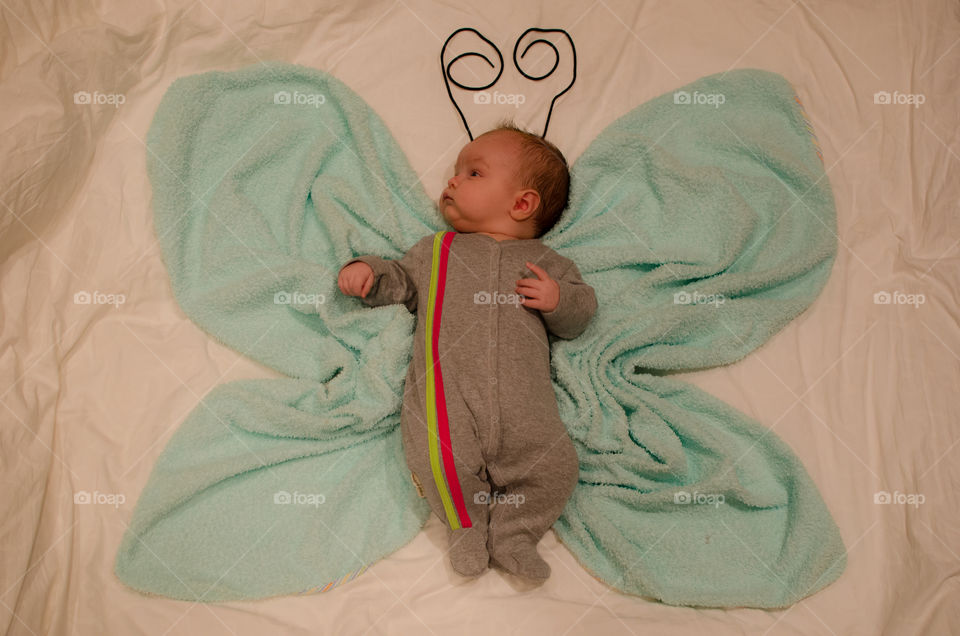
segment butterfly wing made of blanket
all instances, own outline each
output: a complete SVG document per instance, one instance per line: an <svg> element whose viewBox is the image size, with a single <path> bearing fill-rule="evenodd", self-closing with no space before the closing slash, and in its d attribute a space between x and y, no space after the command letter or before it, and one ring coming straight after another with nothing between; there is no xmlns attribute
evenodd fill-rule
<svg viewBox="0 0 960 636"><path fill-rule="evenodd" d="M237 381L221 385L205 396L165 447L142 493L117 556L115 571L124 582L141 591L194 601L249 599L330 589L415 537L430 511L416 493L405 465L398 428L402 380L412 355L413 316L401 305L371 310L336 290L337 271L344 262L363 253L398 259L417 239L438 229L436 211L383 122L356 94L336 79L317 70L286 64L259 64L233 72L212 72L177 79L165 94L149 130L147 147L156 231L178 304L195 323L227 346L282 373L286 378Z"/></svg>
<svg viewBox="0 0 960 636"><path fill-rule="evenodd" d="M845 567L845 549L837 528L814 483L792 451L767 428L670 373L733 363L765 342L815 300L829 275L836 251L835 205L815 137L793 88L781 75L749 68L706 77L635 108L605 129L572 167L571 203L561 222L542 240L575 262L597 293L599 308L587 331L574 341L554 341L551 354L560 411L580 456L580 482L554 530L588 570L617 589L681 605L786 607L835 580Z"/></svg>

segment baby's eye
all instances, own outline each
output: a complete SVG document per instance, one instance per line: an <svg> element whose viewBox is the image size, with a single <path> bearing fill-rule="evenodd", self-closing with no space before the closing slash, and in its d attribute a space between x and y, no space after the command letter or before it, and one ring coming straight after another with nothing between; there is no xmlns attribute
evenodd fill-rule
<svg viewBox="0 0 960 636"><path fill-rule="evenodd" d="M470 172L470 176L479 176L480 174L477 170L473 170Z"/></svg>

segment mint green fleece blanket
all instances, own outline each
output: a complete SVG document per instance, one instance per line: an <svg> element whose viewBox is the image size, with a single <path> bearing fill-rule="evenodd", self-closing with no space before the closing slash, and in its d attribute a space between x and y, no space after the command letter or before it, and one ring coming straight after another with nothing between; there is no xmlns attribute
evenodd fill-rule
<svg viewBox="0 0 960 636"><path fill-rule="evenodd" d="M180 78L166 92L148 134L148 157L156 230L176 298L186 315L218 341L280 372L286 378L235 381L218 386L201 400L161 454L139 499L114 565L121 581L145 593L209 602L324 591L340 585L411 540L429 517L406 468L398 426L403 378L412 355L414 316L402 305L369 308L337 291L339 266L362 253L397 259L424 235L447 228L388 129L364 101L338 80L318 70L279 63ZM733 363L753 351L812 303L829 276L836 250L834 203L813 133L790 84L781 75L759 70L738 70L702 79L639 106L608 126L572 166L571 205L543 243L574 261L597 295L599 308L588 330L572 341L552 340L553 379L560 412L580 455L580 483L553 530L585 568L618 590L679 605L783 608L835 581L845 567L845 547L816 486L793 451L764 426L671 373Z"/></svg>

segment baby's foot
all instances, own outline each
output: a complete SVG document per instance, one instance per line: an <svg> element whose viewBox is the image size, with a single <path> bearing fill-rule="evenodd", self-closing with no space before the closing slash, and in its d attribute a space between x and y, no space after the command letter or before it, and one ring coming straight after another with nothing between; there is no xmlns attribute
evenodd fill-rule
<svg viewBox="0 0 960 636"><path fill-rule="evenodd" d="M551 567L539 555L535 544L527 542L520 542L509 547L495 548L490 555L491 561L512 574L534 580L546 580L551 575Z"/></svg>
<svg viewBox="0 0 960 636"><path fill-rule="evenodd" d="M488 567L489 557L486 546L486 537L475 528L463 528L454 530L447 528L450 562L455 572L466 577L474 577L483 573Z"/></svg>

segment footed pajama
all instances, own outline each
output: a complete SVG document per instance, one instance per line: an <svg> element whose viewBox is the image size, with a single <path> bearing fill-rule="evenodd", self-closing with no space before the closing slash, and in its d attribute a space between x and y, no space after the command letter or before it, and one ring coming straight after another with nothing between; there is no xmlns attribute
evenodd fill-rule
<svg viewBox="0 0 960 636"><path fill-rule="evenodd" d="M574 338L584 330L597 308L594 290L582 280L575 264L534 239L497 240L484 234L450 232L424 237L397 262L364 255L348 262L364 261L374 270L376 280L363 301L370 306L401 302L418 315L413 358L405 380L401 417L404 450L414 483L449 530L453 566L462 573L484 566L488 553L509 570L513 553L530 551L558 518L578 481L577 454L561 420L551 380L548 332L562 338ZM524 307L515 291L517 279L536 277L526 264L527 260L544 269L560 286L559 304L551 313Z"/></svg>

